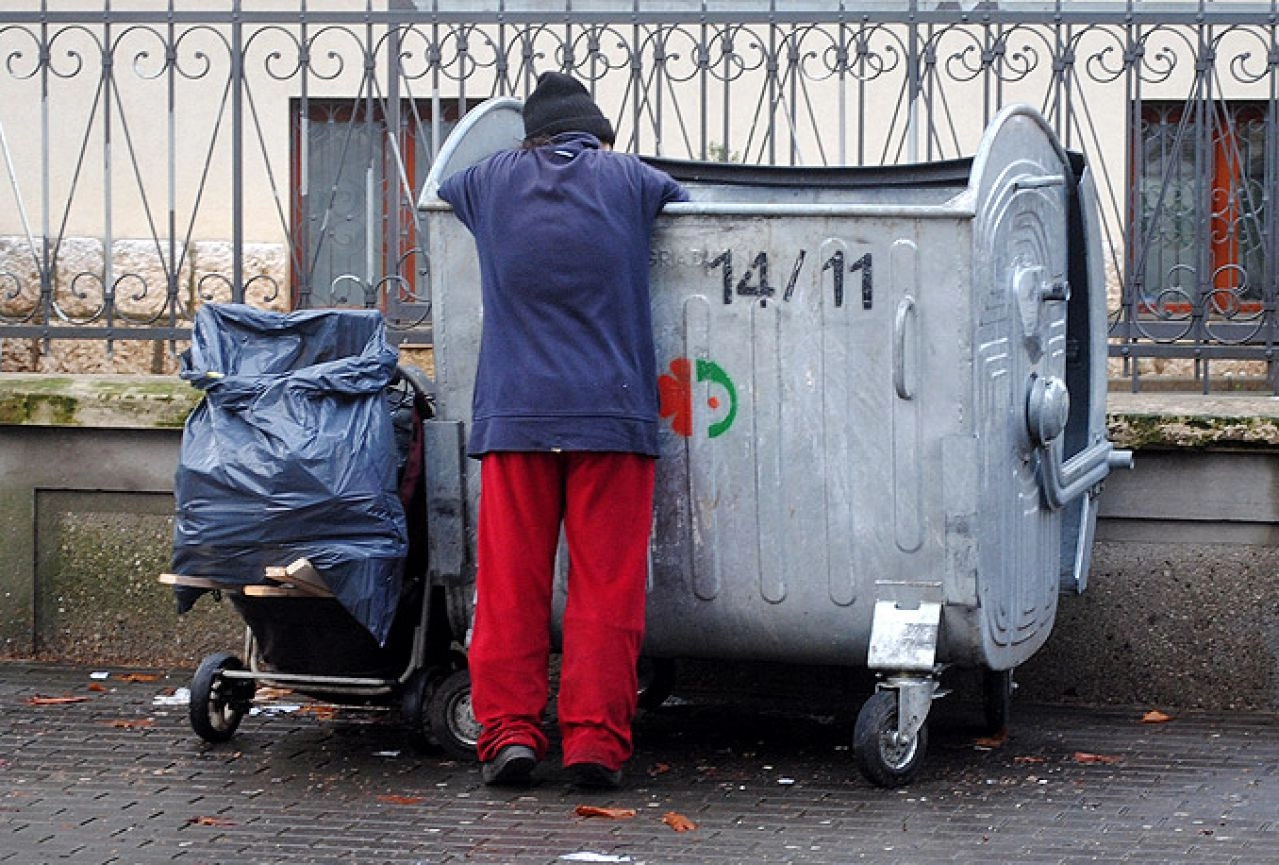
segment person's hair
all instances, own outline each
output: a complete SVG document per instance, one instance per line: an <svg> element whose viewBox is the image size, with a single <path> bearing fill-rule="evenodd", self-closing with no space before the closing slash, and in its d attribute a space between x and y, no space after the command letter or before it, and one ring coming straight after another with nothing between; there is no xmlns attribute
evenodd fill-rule
<svg viewBox="0 0 1279 865"><path fill-rule="evenodd" d="M520 149L525 150L531 150L553 143L553 136L540 135L523 139L520 145ZM599 140L601 149L610 151L614 150L614 141Z"/></svg>

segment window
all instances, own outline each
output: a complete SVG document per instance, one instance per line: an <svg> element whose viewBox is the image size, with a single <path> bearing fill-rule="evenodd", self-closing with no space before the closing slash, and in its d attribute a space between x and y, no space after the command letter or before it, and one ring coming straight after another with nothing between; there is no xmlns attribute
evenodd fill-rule
<svg viewBox="0 0 1279 865"><path fill-rule="evenodd" d="M1136 242L1131 249L1134 274L1142 280L1138 312L1169 318L1187 318L1198 309L1207 317L1238 319L1259 316L1263 306L1263 290L1269 278L1265 253L1267 188L1272 188L1279 178L1266 176L1266 139L1277 132L1268 122L1265 102L1142 102L1141 127L1136 146L1133 211Z"/></svg>
<svg viewBox="0 0 1279 865"><path fill-rule="evenodd" d="M414 322L424 317L425 238L420 236L415 202L431 164L431 102L402 101L395 135L390 134L385 104L369 100L324 100L292 101L292 220L291 271L294 308L376 306L391 320ZM454 101L445 105L440 140L455 124L460 113Z"/></svg>

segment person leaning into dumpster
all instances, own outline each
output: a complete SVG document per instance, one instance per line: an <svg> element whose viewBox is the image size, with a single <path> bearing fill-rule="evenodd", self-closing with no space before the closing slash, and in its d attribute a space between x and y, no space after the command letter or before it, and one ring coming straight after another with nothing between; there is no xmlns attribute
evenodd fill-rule
<svg viewBox="0 0 1279 865"><path fill-rule="evenodd" d="M558 710L564 764L574 785L587 788L617 788L632 750L631 726L637 703L636 666L643 636L647 564L657 443L658 402L648 280L650 234L655 218L667 202L688 200L680 184L632 156L613 152L614 130L581 82L557 72L545 72L523 106L525 143L447 178L438 191L476 238L484 315L467 453L481 460L476 607L469 653L473 710L482 730L477 749L485 784L525 784L549 747L540 722L547 702L553 567L562 524L569 562Z"/></svg>

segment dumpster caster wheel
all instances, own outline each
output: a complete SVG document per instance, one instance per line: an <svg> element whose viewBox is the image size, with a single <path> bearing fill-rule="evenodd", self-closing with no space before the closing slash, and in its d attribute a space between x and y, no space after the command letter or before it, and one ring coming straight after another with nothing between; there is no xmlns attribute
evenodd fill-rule
<svg viewBox="0 0 1279 865"><path fill-rule="evenodd" d="M415 671L406 684L402 699L402 717L411 742L414 747L425 750L438 749L439 744L432 732L428 709L439 685L448 674L447 668L428 667Z"/></svg>
<svg viewBox="0 0 1279 865"><path fill-rule="evenodd" d="M858 767L867 780L880 787L899 787L907 785L913 781L921 767L927 743L927 726L922 726L915 736L906 741L899 741L897 696L893 691L878 691L867 700L860 711L856 722L853 745Z"/></svg>
<svg viewBox="0 0 1279 865"><path fill-rule="evenodd" d="M998 734L1006 729L1010 718L1012 693L1014 689L1012 670L985 670L983 676L984 725L986 734L993 736Z"/></svg>
<svg viewBox="0 0 1279 865"><path fill-rule="evenodd" d="M252 700L256 688L251 680L230 680L223 677L223 671L244 669L240 659L228 653L220 652L205 657L195 672L190 690L189 717L194 732L207 742L218 743L227 741L233 736Z"/></svg>
<svg viewBox="0 0 1279 865"><path fill-rule="evenodd" d="M648 710L659 708L673 692L676 679L675 660L663 658L648 658L640 657L638 664L638 707Z"/></svg>
<svg viewBox="0 0 1279 865"><path fill-rule="evenodd" d="M462 669L453 672L441 680L429 696L426 708L430 732L437 743L449 756L462 760L475 760L480 727L474 716L471 703L471 683L468 670Z"/></svg>

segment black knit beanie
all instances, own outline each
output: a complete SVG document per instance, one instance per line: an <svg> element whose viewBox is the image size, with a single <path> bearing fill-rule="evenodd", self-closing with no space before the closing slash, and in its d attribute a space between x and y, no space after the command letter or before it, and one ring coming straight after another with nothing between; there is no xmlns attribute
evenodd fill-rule
<svg viewBox="0 0 1279 865"><path fill-rule="evenodd" d="M615 140L613 127L581 83L571 77L558 72L550 71L540 74L536 87L524 102L523 115L526 139L573 131L590 133L611 147Z"/></svg>

